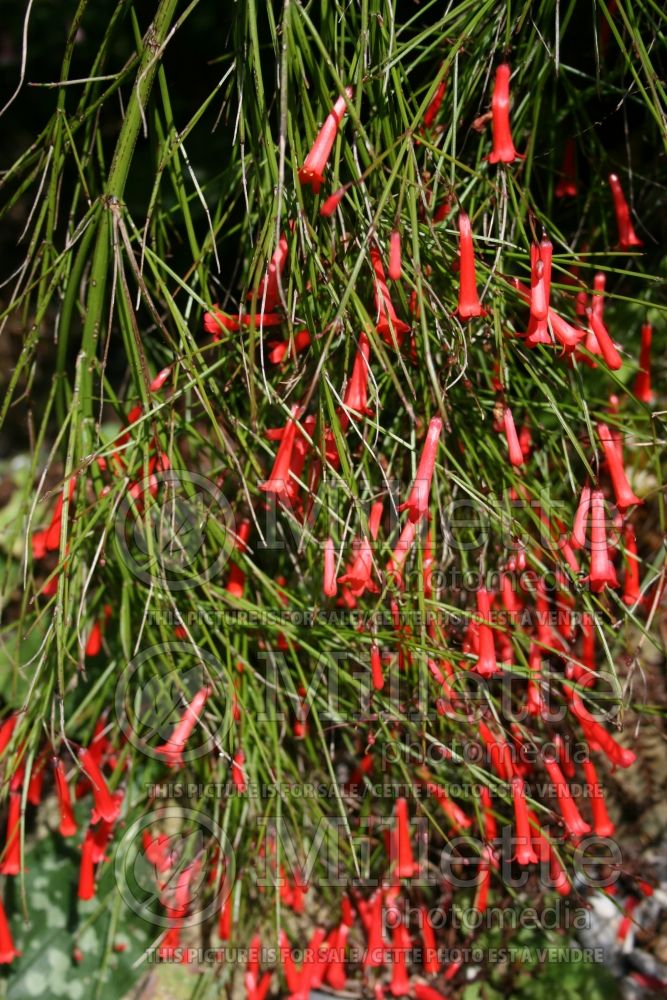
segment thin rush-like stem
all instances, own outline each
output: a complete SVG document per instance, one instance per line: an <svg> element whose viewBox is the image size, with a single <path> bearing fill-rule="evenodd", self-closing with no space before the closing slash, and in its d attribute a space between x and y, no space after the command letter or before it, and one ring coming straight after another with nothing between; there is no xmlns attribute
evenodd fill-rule
<svg viewBox="0 0 667 1000"><path fill-rule="evenodd" d="M143 39L143 50L136 77L108 175L97 225L97 234L93 253L79 360L81 379L79 395L84 449L94 443L90 431L86 443L86 424L92 417L92 399L94 363L103 326L113 229L113 210L122 200L136 145L144 118L144 110L159 63L159 54L167 36L177 8L177 0L160 0L155 16Z"/></svg>

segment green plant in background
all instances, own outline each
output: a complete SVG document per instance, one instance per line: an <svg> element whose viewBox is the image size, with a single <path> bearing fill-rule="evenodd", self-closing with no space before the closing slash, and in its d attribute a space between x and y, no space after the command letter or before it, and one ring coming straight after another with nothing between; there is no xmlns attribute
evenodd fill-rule
<svg viewBox="0 0 667 1000"><path fill-rule="evenodd" d="M71 876L70 948L85 927L101 969L71 963L59 994L122 992L139 950L230 943L305 941L321 926L334 953L342 896L355 911L348 946L360 949L377 924L375 907L436 907L452 901L438 859L456 836L458 861L479 867L479 881L457 892L464 906L482 908L503 884L487 850L491 825L517 830L526 800L534 843L569 890L577 837L567 837L568 796L538 792L546 745L587 740L604 787L609 765L631 760L622 734L624 714L638 712L652 726L664 707L640 683L648 650L659 650L664 576L664 236L665 169L664 15L655 3L359 3L178 3L92 5L85 0L64 12L29 6L11 27L23 84L3 111L9 133L0 180L4 265L0 317L7 347L0 421L9 498L2 520L3 791L12 832L4 857L35 844L27 875L19 858L5 901L20 956L7 972L8 995L23 995L47 958L38 924L29 925L42 851ZM619 586L597 586L592 553L568 548L584 485L608 508L620 497L612 470L618 447L639 503L610 515L603 533ZM551 970L525 983L519 970L426 968L416 961L406 968L415 985L482 996L550 989ZM259 997L262 983L296 992L286 961L249 969L240 961L205 967L195 989ZM499 141L498 65L509 64L511 138L521 158L488 162ZM408 880L412 848L400 843L399 798L430 833L418 862L427 885ZM302 168L334 105L331 151L318 192ZM470 219L480 307L460 308L469 268L459 239L462 214ZM404 513L429 426L435 428L431 487ZM398 959L375 966L351 960L342 979L390 980L398 996L402 965ZM484 745L480 719L505 753L532 747L537 758L514 767L467 751ZM609 180L618 174L641 247L624 246ZM77 814L74 838L59 839L64 793L51 769L60 759ZM531 344L538 292L552 269L543 343ZM583 966L555 967L563 989L594 989ZM146 855L132 892L125 892L138 843ZM591 777L565 755L559 760L568 781ZM512 902L549 900L536 880ZM564 348L563 320L580 333L576 351ZM584 796L578 807L597 830L604 824ZM114 952L124 921L133 947ZM484 611L484 582L496 600Z"/></svg>

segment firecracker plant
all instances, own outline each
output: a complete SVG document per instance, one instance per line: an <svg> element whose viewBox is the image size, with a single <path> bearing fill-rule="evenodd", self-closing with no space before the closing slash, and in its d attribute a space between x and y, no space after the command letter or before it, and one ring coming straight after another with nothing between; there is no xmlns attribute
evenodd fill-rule
<svg viewBox="0 0 667 1000"><path fill-rule="evenodd" d="M0 957L12 996L29 996L42 942L33 920L43 848L49 842L66 870L70 980L92 956L88 995L121 996L124 926L141 926L141 955L131 954L136 979L156 960L191 965L198 996L307 998L313 989L438 1000L492 976L490 965L451 951L483 942L488 909L588 903L593 893L615 894L627 873L608 787L615 770L639 767L632 726L653 726L660 710L642 685L644 655L663 655L658 625L664 616L665 270L665 14L654 2L304 3L118 2L102 11L82 0L59 9L56 37L29 4L15 24L19 82L2 112L20 137L3 155L1 213L14 250L3 262L0 316L5 336L20 343L3 375L2 432L27 440L14 517L3 519L2 809ZM53 76L46 76L30 46L48 31Z"/></svg>

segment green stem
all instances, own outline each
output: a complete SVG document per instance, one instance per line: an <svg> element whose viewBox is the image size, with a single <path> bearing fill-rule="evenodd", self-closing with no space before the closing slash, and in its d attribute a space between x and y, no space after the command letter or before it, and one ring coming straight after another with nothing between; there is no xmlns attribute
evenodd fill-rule
<svg viewBox="0 0 667 1000"><path fill-rule="evenodd" d="M161 0L154 19L144 36L140 64L109 172L91 268L81 350L78 363L81 367L81 383L80 404L82 411L82 442L85 452L92 446L92 439L88 439L93 409L93 371L105 303L109 268L109 253L113 231L111 210L116 203L122 199L145 109L159 62L161 50L169 31L179 0Z"/></svg>

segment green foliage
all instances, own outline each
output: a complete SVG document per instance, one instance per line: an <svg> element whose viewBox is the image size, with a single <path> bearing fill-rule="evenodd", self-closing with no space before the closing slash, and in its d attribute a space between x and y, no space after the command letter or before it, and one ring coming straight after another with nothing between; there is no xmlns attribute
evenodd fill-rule
<svg viewBox="0 0 667 1000"><path fill-rule="evenodd" d="M47 835L31 839L28 868L24 881L26 898L29 902L29 918L24 922L19 892L11 892L12 906L6 904L9 915L13 909L11 925L16 947L22 954L4 974L7 1000L25 1000L30 997L48 996L76 1000L99 997L111 1000L125 996L134 984L137 975L135 965L152 941L146 924L111 900L112 879L106 878L100 888L100 898L84 903L76 900L77 851L56 835ZM82 820L86 811L85 806L79 812Z"/></svg>
<svg viewBox="0 0 667 1000"><path fill-rule="evenodd" d="M138 652L172 644L137 669L136 684L167 698L203 651L220 664L206 719L219 736L214 753L186 765L192 783L228 783L231 758L242 741L250 784L292 790L309 781L331 788L329 796L203 797L194 804L231 834L244 880L235 908L235 936L244 944L259 923L274 938L285 919L278 891L258 892L251 873L268 819L280 810L304 854L320 821L344 820L343 861L350 877L356 872L355 824L370 813L389 816L393 802L345 798L342 779L370 743L395 762L390 777L414 785L420 752L475 737L465 720L406 711L431 689L426 661L444 656L458 668L471 666L455 625L448 636L428 632L425 613L467 621L475 606L463 575L490 572L505 563L511 538L529 543L531 568L540 574L563 564L540 532L536 513L511 507L509 493L526 487L549 519L571 525L581 486L602 468L595 423L606 419L628 439L627 467L646 505L637 516L642 584L651 597L663 577L665 394L665 15L656 3L499 2L278 2L102 4L82 0L46 17L42 3L32 15L25 86L6 111L15 139L3 152L0 216L13 249L3 273L0 324L21 341L4 378L0 423L8 449L31 453L2 521L0 689L8 707L24 709L9 755L10 769L23 742L33 755L47 738L58 753L88 741L101 714L113 709L119 677ZM528 311L507 277L530 280L529 246L545 229L554 245L552 305L574 322L575 291L591 291L594 272L607 275L606 319L624 357L620 372L564 361L556 344L529 350L521 339ZM394 500L408 495L427 421L438 414L445 426L432 486L433 548L445 582L426 593L422 550L415 557L400 608L418 624L398 641L389 612L393 591L385 568L398 534ZM611 690L584 697L638 708L631 682L647 644L662 648L652 616L585 587L582 574L563 569L579 608L595 615L599 668L609 673ZM322 541L332 536L343 572L356 536L366 533L369 499L385 498L385 520L374 552L381 588L361 601L364 613L385 615L373 631L322 614ZM301 493L307 510L309 474L323 471L313 512L278 510L273 528L259 487L269 474L277 446L266 431L284 425L296 403L313 419ZM403 235L403 280L391 284L391 297L415 340L400 353L376 333L370 246L386 251L393 228ZM477 123L490 106L494 67L505 56L512 64L512 130L522 162L492 167L490 126ZM471 216L486 317L463 323L457 316L457 208ZM298 184L297 173L321 123L346 85L354 88L319 196ZM345 428L338 411L361 329L371 340L370 416ZM597 971L573 965L513 979L516 996L542 996L557 983L566 997L591 993ZM127 772L113 777L126 790L126 811L148 808L150 785L165 778L164 762L126 745ZM259 283L283 232L289 236L278 332L261 329ZM526 474L510 466L494 417L501 397L532 430L534 448ZM619 172L645 253L619 252L607 175ZM54 878L53 897L66 909L72 859L32 855L23 890L32 917L34 878ZM509 791L468 759L442 759L431 768L437 781L497 785L499 809L511 810ZM409 685L405 702L367 690L371 642L392 650L391 676ZM157 455L165 468L203 476L215 488L200 519L175 521L196 504L188 474L150 494ZM653 321L655 407L634 398L640 326ZM58 550L44 560L32 558L30 542L74 476L77 487L65 501ZM36 922L7 994L47 968L61 928L48 946ZM101 996L121 996L140 937L125 953L111 956L96 981ZM570 202L554 196L567 138L576 142L580 194ZM218 340L202 332L202 315L216 303L226 313L251 319ZM312 335L309 349L277 366L267 358L273 338L291 343L302 328ZM163 568L197 584L176 592L142 580L137 564ZM86 659L84 644L107 604L112 608L101 656ZM265 712L268 648L285 657L271 712ZM111 892L100 899L96 941L107 940L108 921L121 919ZM248 551L235 551L225 511L253 526ZM528 638L518 635L507 676L527 678ZM470 500L486 528L450 521L450 504ZM307 740L294 739L293 724L302 689L310 689ZM544 669L555 703L563 702L563 664L554 655ZM423 115L444 79L448 90L433 129L422 129ZM236 599L226 587L229 558L246 573L246 594ZM465 987L466 1000L508 990L491 977ZM343 184L349 187L332 219L319 215L323 200ZM370 859L374 875L385 870L385 845L377 834ZM428 800L418 805L443 843L448 837ZM483 702L495 719L504 719L499 691ZM318 681L321 669L337 686L337 704ZM164 391L150 392L150 380L168 365ZM232 723L232 690L242 710L241 730ZM209 577L207 568L222 552L226 570ZM551 731L537 726L525 736L541 744ZM78 982L58 959L63 988ZM621 410L609 417L609 394L622 396ZM397 666L396 647L409 662L404 677ZM437 210L450 200L451 214L437 222ZM322 890L332 913L337 892Z"/></svg>

